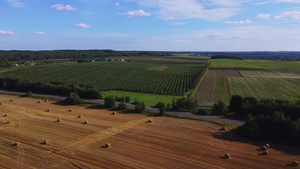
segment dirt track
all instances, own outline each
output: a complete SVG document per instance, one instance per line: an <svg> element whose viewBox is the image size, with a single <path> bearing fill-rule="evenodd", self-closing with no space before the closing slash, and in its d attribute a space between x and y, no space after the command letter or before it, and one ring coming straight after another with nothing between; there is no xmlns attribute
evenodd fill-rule
<svg viewBox="0 0 300 169"><path fill-rule="evenodd" d="M227 131L219 131L220 126L204 122L158 117L151 117L153 123L144 123L151 118L140 115L124 114L111 115L110 111L73 106L61 106L48 102L37 103L38 100L5 95L0 95L0 138L0 168L14 168L18 169L35 168L145 168L235 168L294 168L286 165L293 160L300 160L300 148L283 146L278 144L271 144L270 154L266 157L258 154L262 152L257 150L257 146L263 144L262 142L252 142L242 139ZM228 160L221 158L226 153L230 153L232 158ZM105 143L111 143L111 148L104 148ZM14 142L19 142L19 146L14 146ZM87 120L89 124L81 124ZM56 122L59 117L62 122ZM42 144L45 139L47 144ZM45 111L50 108L50 112ZM67 111L72 108L72 112ZM3 117L5 113L8 117ZM82 118L77 117L82 114Z"/></svg>

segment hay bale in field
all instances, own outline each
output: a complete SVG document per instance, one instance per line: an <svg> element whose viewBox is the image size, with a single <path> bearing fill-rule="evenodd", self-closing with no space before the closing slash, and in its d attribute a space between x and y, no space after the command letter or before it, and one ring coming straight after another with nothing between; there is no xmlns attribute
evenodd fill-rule
<svg viewBox="0 0 300 169"><path fill-rule="evenodd" d="M296 161L294 161L290 164L295 167L298 167L299 166L299 162L295 160Z"/></svg>
<svg viewBox="0 0 300 169"><path fill-rule="evenodd" d="M82 118L82 115L80 115L76 118Z"/></svg>
<svg viewBox="0 0 300 169"><path fill-rule="evenodd" d="M13 102L13 99L11 99L10 102Z"/></svg>
<svg viewBox="0 0 300 169"><path fill-rule="evenodd" d="M3 104L1 103L0 103L1 106Z"/></svg>
<svg viewBox="0 0 300 169"><path fill-rule="evenodd" d="M3 117L7 117L7 114L4 114Z"/></svg>
<svg viewBox="0 0 300 169"><path fill-rule="evenodd" d="M269 150L270 146L268 143L263 146L266 146Z"/></svg>
<svg viewBox="0 0 300 169"><path fill-rule="evenodd" d="M116 115L116 112L113 112L112 115Z"/></svg>
<svg viewBox="0 0 300 169"><path fill-rule="evenodd" d="M230 159L231 157L229 153L226 153L224 156L225 159Z"/></svg>
<svg viewBox="0 0 300 169"><path fill-rule="evenodd" d="M84 121L83 124L88 124L88 121Z"/></svg>
<svg viewBox="0 0 300 169"><path fill-rule="evenodd" d="M12 145L15 146L19 146L21 144L17 142L16 142Z"/></svg>
<svg viewBox="0 0 300 169"><path fill-rule="evenodd" d="M72 112L72 109L70 109L67 111Z"/></svg>
<svg viewBox="0 0 300 169"><path fill-rule="evenodd" d="M152 123L152 120L150 119L145 123Z"/></svg>
<svg viewBox="0 0 300 169"><path fill-rule="evenodd" d="M4 124L11 124L11 121L8 121Z"/></svg>
<svg viewBox="0 0 300 169"><path fill-rule="evenodd" d="M41 103L41 101L36 102L39 103Z"/></svg>
<svg viewBox="0 0 300 169"><path fill-rule="evenodd" d="M47 145L48 142L46 140L44 141L43 142L42 144Z"/></svg>
<svg viewBox="0 0 300 169"><path fill-rule="evenodd" d="M104 147L106 148L110 148L111 147L110 143L106 143Z"/></svg>
<svg viewBox="0 0 300 169"><path fill-rule="evenodd" d="M266 150L262 152L262 155L269 155L269 152Z"/></svg>
<svg viewBox="0 0 300 169"><path fill-rule="evenodd" d="M261 146L261 150L267 150L269 148L266 146Z"/></svg>
<svg viewBox="0 0 300 169"><path fill-rule="evenodd" d="M47 109L46 112L50 112L50 109Z"/></svg>
<svg viewBox="0 0 300 169"><path fill-rule="evenodd" d="M223 126L220 130L221 131L227 131L228 130L227 126Z"/></svg>
<svg viewBox="0 0 300 169"><path fill-rule="evenodd" d="M48 102L48 99L45 99L44 102Z"/></svg>
<svg viewBox="0 0 300 169"><path fill-rule="evenodd" d="M61 119L57 119L56 123L57 122L61 122Z"/></svg>

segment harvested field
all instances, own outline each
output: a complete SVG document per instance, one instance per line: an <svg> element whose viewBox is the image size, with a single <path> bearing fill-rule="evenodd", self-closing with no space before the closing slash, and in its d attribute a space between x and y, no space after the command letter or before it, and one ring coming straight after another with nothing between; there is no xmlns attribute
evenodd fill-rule
<svg viewBox="0 0 300 169"><path fill-rule="evenodd" d="M223 126L197 121L157 117L153 117L153 123L144 123L150 118L140 115L118 113L118 116L112 116L110 111L72 106L59 106L50 101L42 104L37 104L35 99L1 95L0 100L4 104L0 107L1 113L10 115L6 118L0 117L0 132L0 168L20 168L24 169L31 168L90 168L94 169L103 168L204 168L290 168L287 164L300 158L300 148L272 144L267 157L258 155L257 147L266 143L258 142L250 142L227 131L218 131ZM81 113L90 124L82 125L82 119L78 119L76 113ZM219 158L226 153L230 153L230 160ZM58 118L63 120L59 123L54 123ZM44 112L49 107L53 112ZM13 122L10 124L3 124L8 120ZM15 102L9 102L9 98L13 98ZM68 112L71 107L75 112ZM109 149L104 145L109 144ZM14 146L17 141L18 145Z"/></svg>
<svg viewBox="0 0 300 169"><path fill-rule="evenodd" d="M252 77L265 78L287 78L285 79L291 78L296 79L300 79L300 74L288 73L277 72L265 71L239 71L242 76L248 78Z"/></svg>
<svg viewBox="0 0 300 169"><path fill-rule="evenodd" d="M200 85L197 90L195 94L195 97L199 104L203 106L207 106L212 105L220 100L227 102L229 101L230 95L229 97L228 84L227 77L241 77L241 76L238 71L230 70L208 70L208 71L201 81Z"/></svg>
<svg viewBox="0 0 300 169"><path fill-rule="evenodd" d="M289 73L296 74L300 74L300 71L294 70L288 70L276 69L272 69L269 71L276 73Z"/></svg>

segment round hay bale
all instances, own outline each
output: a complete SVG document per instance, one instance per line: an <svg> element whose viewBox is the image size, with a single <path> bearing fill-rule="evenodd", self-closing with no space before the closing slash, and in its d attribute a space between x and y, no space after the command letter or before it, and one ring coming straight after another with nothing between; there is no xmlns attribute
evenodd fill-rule
<svg viewBox="0 0 300 169"><path fill-rule="evenodd" d="M1 106L3 104L1 103L0 103Z"/></svg>
<svg viewBox="0 0 300 169"><path fill-rule="evenodd" d="M266 150L269 149L265 146L262 146L261 148L262 150Z"/></svg>
<svg viewBox="0 0 300 169"><path fill-rule="evenodd" d="M88 124L88 121L84 121L83 125L84 124Z"/></svg>
<svg viewBox="0 0 300 169"><path fill-rule="evenodd" d="M16 142L12 145L14 146L18 146L21 145L17 142Z"/></svg>
<svg viewBox="0 0 300 169"><path fill-rule="evenodd" d="M292 162L292 166L297 167L299 166L299 162L295 160L295 161Z"/></svg>
<svg viewBox="0 0 300 169"><path fill-rule="evenodd" d="M111 147L110 143L106 143L105 146L105 148L110 148Z"/></svg>
<svg viewBox="0 0 300 169"><path fill-rule="evenodd" d="M82 118L82 115L79 115L78 118Z"/></svg>
<svg viewBox="0 0 300 169"><path fill-rule="evenodd" d="M113 112L112 115L116 115L116 112Z"/></svg>
<svg viewBox="0 0 300 169"><path fill-rule="evenodd" d="M3 117L7 117L7 113L6 115L5 113Z"/></svg>
<svg viewBox="0 0 300 169"><path fill-rule="evenodd" d="M225 159L230 159L231 157L229 153L226 153L224 156Z"/></svg>
<svg viewBox="0 0 300 169"><path fill-rule="evenodd" d="M57 119L57 122L61 122L61 119Z"/></svg>
<svg viewBox="0 0 300 169"><path fill-rule="evenodd" d="M36 102L39 103L41 103L41 101Z"/></svg>
<svg viewBox="0 0 300 169"><path fill-rule="evenodd" d="M47 145L48 142L46 140L42 142L44 143L42 144Z"/></svg>
<svg viewBox="0 0 300 169"><path fill-rule="evenodd" d="M269 153L266 149L265 151L263 151L262 155L269 155Z"/></svg>
<svg viewBox="0 0 300 169"><path fill-rule="evenodd" d="M5 124L11 124L11 121L9 121Z"/></svg>
<svg viewBox="0 0 300 169"><path fill-rule="evenodd" d="M48 109L45 111L50 112L50 109Z"/></svg>
<svg viewBox="0 0 300 169"><path fill-rule="evenodd" d="M69 109L69 112L72 112L72 109Z"/></svg>
<svg viewBox="0 0 300 169"><path fill-rule="evenodd" d="M13 99L11 99L10 102L13 102Z"/></svg>
<svg viewBox="0 0 300 169"><path fill-rule="evenodd" d="M45 99L44 102L48 102L48 99Z"/></svg>
<svg viewBox="0 0 300 169"><path fill-rule="evenodd" d="M270 146L269 144L268 144L263 145L266 146L269 150Z"/></svg>
<svg viewBox="0 0 300 169"><path fill-rule="evenodd" d="M152 120L150 119L146 122L148 123L152 123Z"/></svg>

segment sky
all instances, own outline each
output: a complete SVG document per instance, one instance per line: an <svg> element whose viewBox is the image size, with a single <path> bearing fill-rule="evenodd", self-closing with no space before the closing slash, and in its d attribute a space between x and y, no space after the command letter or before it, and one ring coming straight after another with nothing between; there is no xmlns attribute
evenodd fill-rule
<svg viewBox="0 0 300 169"><path fill-rule="evenodd" d="M0 0L0 50L31 50L90 49L133 50L154 51L300 51L300 0Z"/></svg>

